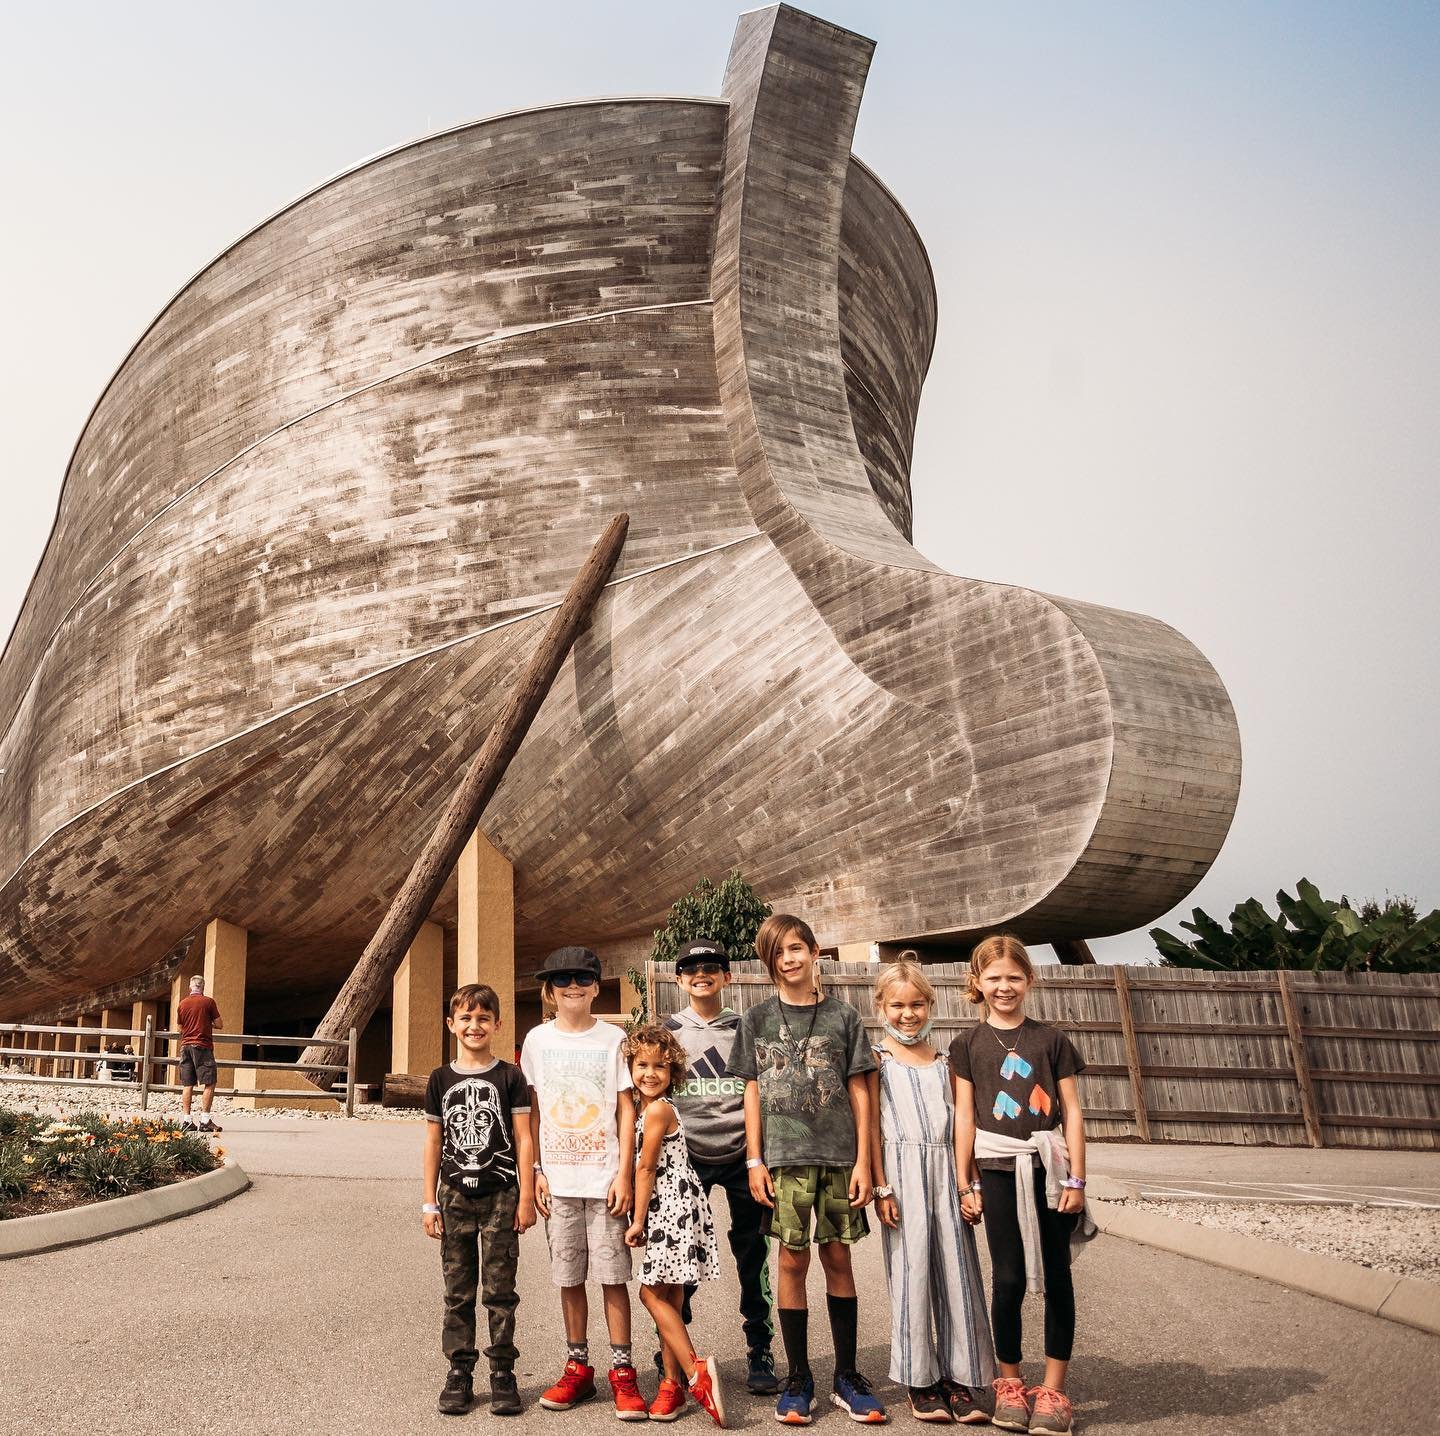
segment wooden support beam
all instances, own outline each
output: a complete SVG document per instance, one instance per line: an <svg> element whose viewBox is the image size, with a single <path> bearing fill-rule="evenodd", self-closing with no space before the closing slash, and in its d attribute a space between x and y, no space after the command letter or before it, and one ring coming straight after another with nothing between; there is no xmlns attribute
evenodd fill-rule
<svg viewBox="0 0 1440 1436"><path fill-rule="evenodd" d="M1151 1142L1149 1119L1145 1098L1139 1049L1133 1014L1128 976L1121 965L1111 968L1115 989L1115 995L1123 1034L1127 1065L1135 1112L1137 1134L1141 1141Z"/></svg>
<svg viewBox="0 0 1440 1436"><path fill-rule="evenodd" d="M491 729L434 833L421 851L370 943L314 1033L315 1037L343 1038L351 1027L363 1030L377 1009L399 965L469 840L595 605L619 557L628 528L628 514L621 514L611 521L589 555L542 638L510 700ZM313 1045L305 1049L297 1065L306 1069L325 1062L331 1050ZM307 1069L305 1075L325 1091L333 1085L334 1075Z"/></svg>
<svg viewBox="0 0 1440 1436"><path fill-rule="evenodd" d="M1096 961L1087 943L1080 939L1056 939L1051 944L1060 963L1066 965L1095 965Z"/></svg>
<svg viewBox="0 0 1440 1436"><path fill-rule="evenodd" d="M1279 991L1300 1097L1301 1108L1307 1135L1313 1148L1324 1147L1324 1138L1306 1051L1304 1034L1295 997L1290 985L1291 973L1283 969L1278 972Z"/></svg>

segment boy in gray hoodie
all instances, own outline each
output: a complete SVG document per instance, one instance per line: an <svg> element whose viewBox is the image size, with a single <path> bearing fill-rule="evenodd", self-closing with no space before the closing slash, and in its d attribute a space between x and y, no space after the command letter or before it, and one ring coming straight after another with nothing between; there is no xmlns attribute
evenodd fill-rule
<svg viewBox="0 0 1440 1436"><path fill-rule="evenodd" d="M689 998L689 1005L663 1023L680 1041L690 1062L686 1081L673 1093L680 1112L690 1157L707 1196L717 1184L725 1189L730 1212L729 1244L736 1263L740 1285L740 1308L748 1356L747 1388L754 1394L774 1394L778 1389L771 1350L773 1331L766 1231L768 1212L751 1197L745 1160L744 1081L725 1075L740 1023L739 1015L724 1004L724 991L731 981L730 961L723 945L709 938L683 944L676 957L676 981ZM693 1287L686 1287L683 1314L688 1325Z"/></svg>

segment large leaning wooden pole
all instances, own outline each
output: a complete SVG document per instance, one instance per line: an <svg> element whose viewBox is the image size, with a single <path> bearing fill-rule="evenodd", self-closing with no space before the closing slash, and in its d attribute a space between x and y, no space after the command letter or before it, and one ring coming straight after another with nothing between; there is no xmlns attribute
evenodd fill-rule
<svg viewBox="0 0 1440 1436"><path fill-rule="evenodd" d="M388 986L482 816L592 610L620 555L628 527L628 513L612 519L576 576L504 710L492 727L432 836L421 851L376 932L313 1035L317 1038L343 1038L352 1026L363 1031L379 1006ZM302 1052L298 1065L303 1068L335 1061L329 1046L309 1046ZM318 1087L328 1091L336 1075L310 1070L303 1074Z"/></svg>

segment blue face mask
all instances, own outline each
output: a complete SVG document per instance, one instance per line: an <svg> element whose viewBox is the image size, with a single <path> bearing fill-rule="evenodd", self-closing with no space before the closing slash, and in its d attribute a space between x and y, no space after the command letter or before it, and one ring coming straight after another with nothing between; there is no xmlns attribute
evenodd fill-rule
<svg viewBox="0 0 1440 1436"><path fill-rule="evenodd" d="M933 1027L933 1019L928 1019L917 1033L911 1035L903 1033L887 1023L884 1024L884 1029L888 1036L905 1046L912 1046L928 1039Z"/></svg>

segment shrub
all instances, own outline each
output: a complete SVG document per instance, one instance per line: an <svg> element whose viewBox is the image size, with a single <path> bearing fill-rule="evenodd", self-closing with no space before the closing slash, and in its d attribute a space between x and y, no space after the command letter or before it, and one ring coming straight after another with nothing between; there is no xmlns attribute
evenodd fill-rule
<svg viewBox="0 0 1440 1436"><path fill-rule="evenodd" d="M1228 930L1201 909L1194 909L1191 921L1179 925L1195 935L1195 942L1185 943L1160 927L1149 932L1166 965L1229 970L1292 969L1394 972L1440 972L1440 908L1419 919L1412 899L1388 897L1383 905L1370 900L1355 907L1346 896L1339 903L1323 899L1313 884L1301 878L1294 897L1282 890L1276 896L1279 915L1274 917L1254 898L1234 907Z"/></svg>
<svg viewBox="0 0 1440 1436"><path fill-rule="evenodd" d="M653 934L651 961L672 965L680 945L695 938L711 938L723 945L732 962L754 958L754 937L771 910L736 871L732 871L718 886L705 877L671 907L665 926ZM641 1004L631 1015L637 1021L649 1020L649 1003L644 974L633 968L626 975L641 994Z"/></svg>

